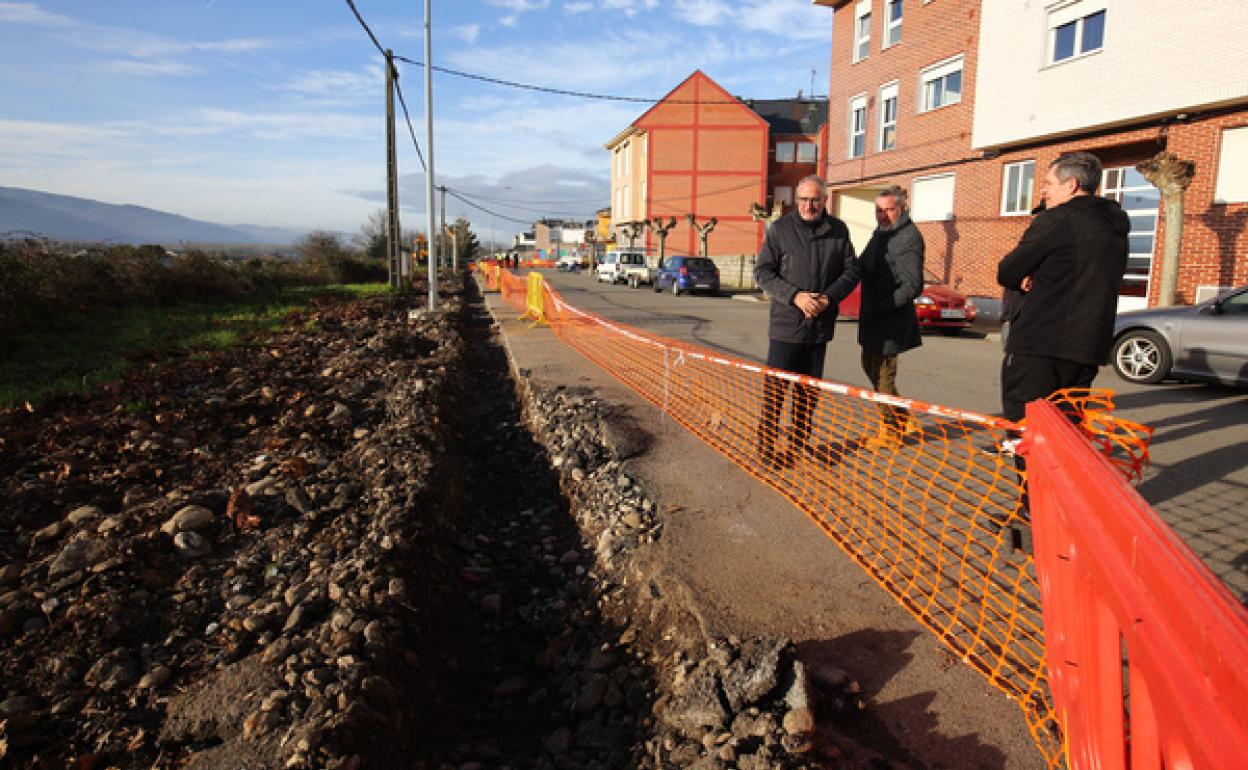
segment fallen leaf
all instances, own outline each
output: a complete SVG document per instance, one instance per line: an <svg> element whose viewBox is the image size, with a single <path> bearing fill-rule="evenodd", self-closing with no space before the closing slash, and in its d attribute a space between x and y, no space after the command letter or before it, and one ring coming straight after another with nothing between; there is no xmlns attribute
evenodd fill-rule
<svg viewBox="0 0 1248 770"><path fill-rule="evenodd" d="M240 531L247 532L259 526L260 518L252 513L254 508L252 499L243 488L239 488L232 492L227 504L226 514Z"/></svg>

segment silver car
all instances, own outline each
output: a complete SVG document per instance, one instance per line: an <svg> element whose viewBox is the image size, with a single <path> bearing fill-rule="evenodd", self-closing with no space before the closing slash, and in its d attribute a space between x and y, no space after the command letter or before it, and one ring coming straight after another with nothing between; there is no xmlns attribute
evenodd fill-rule
<svg viewBox="0 0 1248 770"><path fill-rule="evenodd" d="M1117 375L1130 382L1152 384L1169 377L1175 379L1207 380L1231 385L1248 386L1248 287L1240 287L1218 299L1207 301L1194 306L1168 307L1120 313L1116 318L1111 360Z"/></svg>

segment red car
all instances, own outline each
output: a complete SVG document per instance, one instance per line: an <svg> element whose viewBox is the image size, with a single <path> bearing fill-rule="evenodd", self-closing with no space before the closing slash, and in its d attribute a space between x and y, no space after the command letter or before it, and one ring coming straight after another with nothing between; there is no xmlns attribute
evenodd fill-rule
<svg viewBox="0 0 1248 770"><path fill-rule="evenodd" d="M916 312L921 330L938 330L943 334L954 336L970 326L975 319L977 312L975 305L963 295L944 285L931 274L926 273L924 291L915 301ZM839 305L839 317L854 320L858 319L860 306L860 285Z"/></svg>

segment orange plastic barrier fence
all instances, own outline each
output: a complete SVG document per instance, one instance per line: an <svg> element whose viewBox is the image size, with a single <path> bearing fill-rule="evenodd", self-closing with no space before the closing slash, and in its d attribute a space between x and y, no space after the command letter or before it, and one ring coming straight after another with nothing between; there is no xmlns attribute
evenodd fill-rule
<svg viewBox="0 0 1248 770"><path fill-rule="evenodd" d="M1028 436L1025 442L1037 564L1040 570L1050 683L1072 768L1122 769L1203 768L1228 770L1248 766L1248 613L1131 488L1112 476L1104 459L1083 441L1052 404L1037 401L1027 407Z"/></svg>
<svg viewBox="0 0 1248 770"><path fill-rule="evenodd" d="M1022 501L1025 482L1013 456L1000 450L1004 441L1018 437L1020 427L1005 420L779 371L657 336L578 310L545 285L545 317L559 338L608 371L746 471L778 491L804 512L877 582L966 663L1021 706L1038 747L1052 768L1063 764L1062 733L1047 682L1040 586L1023 533L1030 531ZM1148 429L1126 423L1125 429L1103 413L1113 406L1103 394L1087 393L1065 399L1063 405L1126 472L1138 472L1146 457L1141 441ZM500 280L502 295L513 308L526 310L526 281L504 270Z"/></svg>

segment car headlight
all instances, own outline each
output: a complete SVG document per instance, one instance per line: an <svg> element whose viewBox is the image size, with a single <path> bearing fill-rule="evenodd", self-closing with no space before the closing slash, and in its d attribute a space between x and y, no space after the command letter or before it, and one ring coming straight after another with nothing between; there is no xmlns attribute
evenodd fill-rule
<svg viewBox="0 0 1248 770"><path fill-rule="evenodd" d="M966 299L965 306L968 311L973 311L978 310L971 299Z"/></svg>
<svg viewBox="0 0 1248 770"><path fill-rule="evenodd" d="M914 301L916 305L934 305L935 301L930 297L924 295L917 297Z"/></svg>

